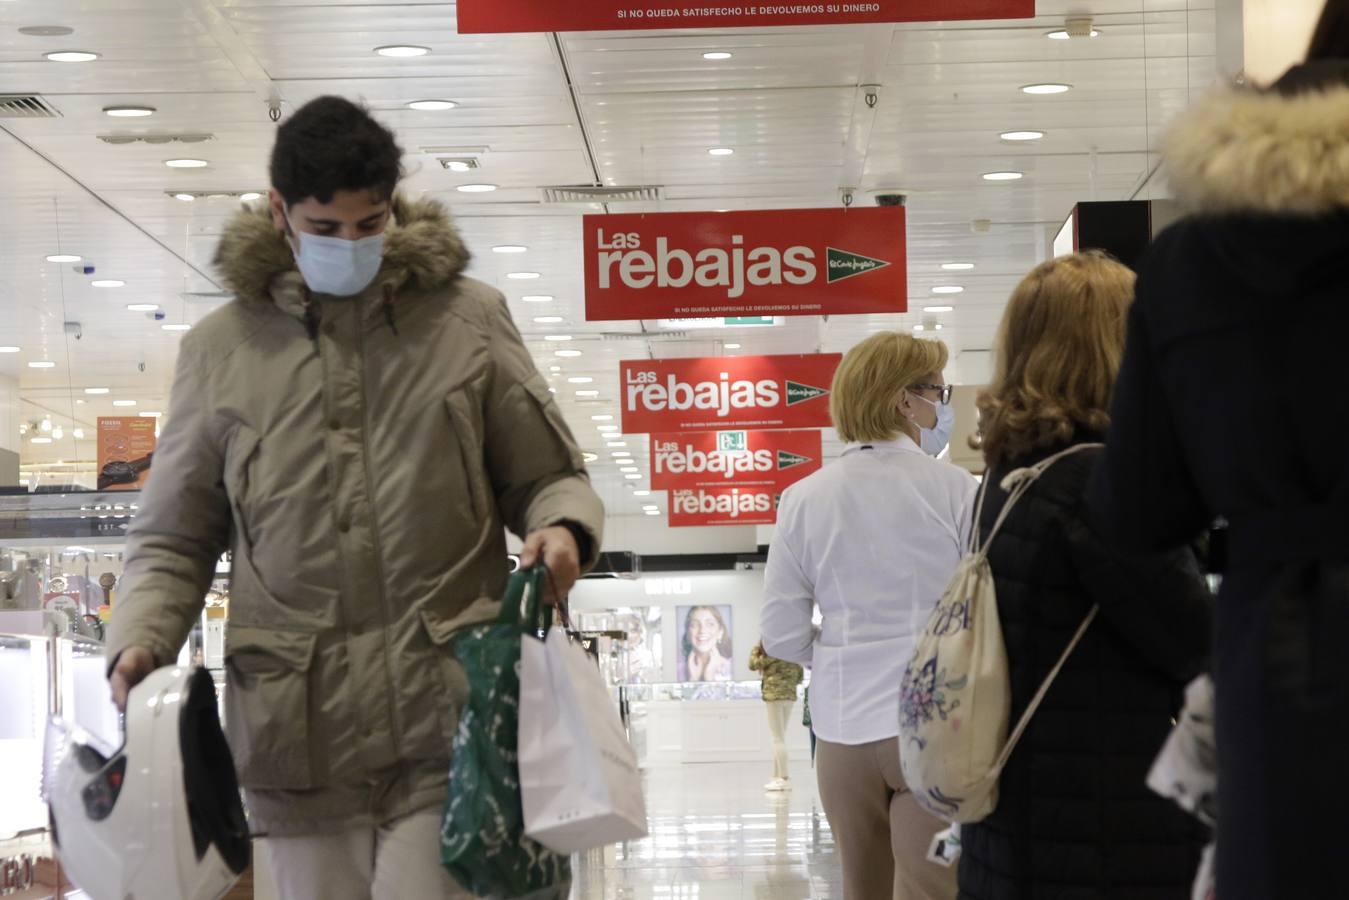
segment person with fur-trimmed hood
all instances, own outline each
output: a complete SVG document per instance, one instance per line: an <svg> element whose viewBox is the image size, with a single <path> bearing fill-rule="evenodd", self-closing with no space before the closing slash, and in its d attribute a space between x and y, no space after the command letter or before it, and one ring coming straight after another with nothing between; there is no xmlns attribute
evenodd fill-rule
<svg viewBox="0 0 1349 900"><path fill-rule="evenodd" d="M1217 896L1223 900L1295 900L1349 897L1349 868L1341 861L1344 811L1349 807L1349 586L1349 455L1345 448L1349 368L1343 363L1349 324L1349 0L1332 0L1326 6L1305 65L1296 66L1270 88L1223 90L1186 114L1170 135L1165 155L1176 197L1194 214L1160 235L1141 266L1104 463L1093 491L1098 527L1122 542L1155 549L1179 546L1221 517L1228 521L1226 570L1218 604L1215 665L1218 766Z"/></svg>
<svg viewBox="0 0 1349 900"><path fill-rule="evenodd" d="M526 540L521 565L547 564L562 596L599 554L604 514L575 441L496 290L463 276L470 255L441 205L398 196L402 154L392 134L358 106L338 97L321 97L298 109L279 129L271 163L271 202L243 210L226 228L216 256L217 269L236 298L199 323L183 340L166 424L139 513L129 530L127 568L107 647L114 697L123 705L130 686L174 659L200 612L222 551L233 549L226 657L226 728L255 833L262 831L282 898L467 897L440 865L439 834L458 713L467 698L466 672L450 652L450 638L472 625L495 619L507 577L506 527Z"/></svg>

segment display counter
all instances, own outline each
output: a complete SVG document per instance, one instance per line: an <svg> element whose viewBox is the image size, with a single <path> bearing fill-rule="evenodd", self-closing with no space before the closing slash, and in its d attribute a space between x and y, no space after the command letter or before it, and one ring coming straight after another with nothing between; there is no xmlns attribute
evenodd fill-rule
<svg viewBox="0 0 1349 900"><path fill-rule="evenodd" d="M625 686L631 739L643 766L686 763L761 762L771 771L772 743L765 705L758 680L750 682L648 684ZM809 731L802 723L804 709L799 692L786 736L790 759L807 766L810 759Z"/></svg>

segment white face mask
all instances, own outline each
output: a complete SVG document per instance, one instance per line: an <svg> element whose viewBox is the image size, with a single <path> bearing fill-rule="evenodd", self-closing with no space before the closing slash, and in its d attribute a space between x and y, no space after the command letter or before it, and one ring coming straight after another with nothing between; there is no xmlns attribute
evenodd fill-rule
<svg viewBox="0 0 1349 900"><path fill-rule="evenodd" d="M298 267L307 285L313 292L341 297L353 296L360 293L376 279L382 263L385 239L384 233L353 241L299 232L292 226L292 247ZM300 244L297 251L294 245L295 239Z"/></svg>
<svg viewBox="0 0 1349 900"><path fill-rule="evenodd" d="M937 419L934 428L927 428L920 426L920 446L924 452L934 457L938 456L948 447L955 422L955 415L954 410L950 405L930 400L914 392L913 396L933 405L936 409Z"/></svg>

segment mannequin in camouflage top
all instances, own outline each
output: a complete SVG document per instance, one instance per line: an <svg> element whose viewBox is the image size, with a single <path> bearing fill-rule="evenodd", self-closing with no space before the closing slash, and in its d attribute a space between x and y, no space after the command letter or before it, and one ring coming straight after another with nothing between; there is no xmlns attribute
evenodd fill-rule
<svg viewBox="0 0 1349 900"><path fill-rule="evenodd" d="M774 778L764 787L770 791L785 791L791 788L788 771L788 755L785 736L797 695L797 689L804 677L803 667L767 655L761 642L754 647L750 657L750 669L762 674L762 695L767 707L774 752Z"/></svg>

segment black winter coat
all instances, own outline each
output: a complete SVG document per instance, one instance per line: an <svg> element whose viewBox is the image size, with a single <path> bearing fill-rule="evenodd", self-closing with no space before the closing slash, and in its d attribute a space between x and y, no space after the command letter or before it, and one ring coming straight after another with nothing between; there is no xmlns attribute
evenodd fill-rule
<svg viewBox="0 0 1349 900"><path fill-rule="evenodd" d="M1085 490L1100 449L1084 449L1055 463L1013 509L989 552L1009 661L1014 725L1094 603L1101 610L1050 690L1002 774L998 807L986 821L962 827L963 853L959 870L960 900L1188 900L1206 835L1192 819L1145 787L1146 776L1182 704L1184 687L1204 666L1209 645L1212 599L1190 552L1131 558L1105 546L1086 525ZM979 527L987 537L1008 496L999 483L1013 469L1033 464L1062 448L1054 448L991 471Z"/></svg>
<svg viewBox="0 0 1349 900"><path fill-rule="evenodd" d="M1231 522L1231 551L1218 606L1215 670L1219 761L1218 896L1223 900L1314 900L1349 897L1349 866L1344 865L1345 812L1349 805L1349 570L1349 450L1345 450L1349 369L1344 357L1349 325L1349 64L1325 63L1293 70L1273 92L1224 91L1187 113L1165 150L1178 198L1198 214L1161 234L1142 264L1114 406L1107 461L1092 492L1099 525L1116 539L1153 549L1177 546L1221 515Z"/></svg>

